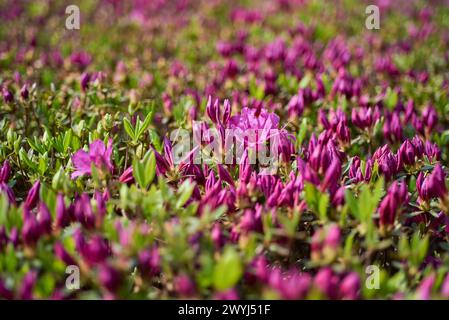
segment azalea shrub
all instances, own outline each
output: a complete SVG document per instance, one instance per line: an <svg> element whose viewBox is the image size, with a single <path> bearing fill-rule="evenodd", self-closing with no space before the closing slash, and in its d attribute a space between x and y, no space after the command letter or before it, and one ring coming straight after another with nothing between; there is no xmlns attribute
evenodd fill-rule
<svg viewBox="0 0 449 320"><path fill-rule="evenodd" d="M449 130L449 7L447 1L398 0L346 1L304 0L164 0L152 1L78 0L80 29L67 29L69 0L3 0L0 7L0 299L445 299L449 298L449 194L448 190ZM367 5L378 7L380 28L367 28ZM256 155L268 153L269 166ZM237 151L224 161L222 155L229 150ZM181 131L188 142L180 142Z"/></svg>

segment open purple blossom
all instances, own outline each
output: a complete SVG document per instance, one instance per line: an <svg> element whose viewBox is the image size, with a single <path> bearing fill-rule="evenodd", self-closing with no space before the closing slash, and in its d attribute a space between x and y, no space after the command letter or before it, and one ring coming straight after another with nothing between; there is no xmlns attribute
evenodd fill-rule
<svg viewBox="0 0 449 320"><path fill-rule="evenodd" d="M72 180L80 176L87 175L91 175L92 166L94 166L100 170L104 170L111 173L114 168L111 158L112 154L112 140L110 139L107 146L105 145L103 141L98 139L92 142L89 146L89 151L87 152L81 149L76 152L72 157L72 161L76 170L71 174Z"/></svg>
<svg viewBox="0 0 449 320"><path fill-rule="evenodd" d="M74 39L60 27L48 42L43 35L52 30L61 10L50 1L38 15L20 0L3 0L0 9L0 135L0 299L253 299L319 299L342 300L369 299L448 299L449 196L447 186L449 127L449 81L446 70L449 63L448 6L442 1L373 0L381 14L381 30L369 32L360 27L360 15L366 8L365 1L247 0L242 5L235 1L178 0L137 1L97 0L83 8L83 17L107 17L111 19L82 19L82 37ZM79 290L71 290L67 285L68 271L80 271ZM380 290L369 289L368 284L380 284Z"/></svg>

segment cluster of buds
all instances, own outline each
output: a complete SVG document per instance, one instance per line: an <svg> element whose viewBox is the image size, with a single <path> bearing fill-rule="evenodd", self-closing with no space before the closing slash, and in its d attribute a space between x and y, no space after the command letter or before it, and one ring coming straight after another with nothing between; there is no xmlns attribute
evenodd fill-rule
<svg viewBox="0 0 449 320"><path fill-rule="evenodd" d="M379 222L382 229L390 229L394 224L396 218L398 214L401 210L401 207L408 202L409 197L407 189L407 185L404 183L399 183L396 181L394 181L388 190L387 194L384 198L380 204L379 209Z"/></svg>
<svg viewBox="0 0 449 320"><path fill-rule="evenodd" d="M447 192L447 188L445 182L445 174L440 164L436 164L433 170L429 175L425 176L423 172L420 172L416 181L416 188L418 192L420 202L427 202L434 198L438 198L442 199L446 196Z"/></svg>

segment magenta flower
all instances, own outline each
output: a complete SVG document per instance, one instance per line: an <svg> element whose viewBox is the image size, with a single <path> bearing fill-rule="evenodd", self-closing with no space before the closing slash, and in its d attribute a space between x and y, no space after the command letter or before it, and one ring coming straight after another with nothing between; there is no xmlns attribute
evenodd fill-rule
<svg viewBox="0 0 449 320"><path fill-rule="evenodd" d="M381 116L379 109L376 105L374 108L364 107L363 107L356 109L357 108L352 109L351 118L353 124L359 128L363 129L372 127Z"/></svg>
<svg viewBox="0 0 449 320"><path fill-rule="evenodd" d="M134 182L133 171L132 165L125 170L119 178L119 182L128 184L132 184Z"/></svg>
<svg viewBox="0 0 449 320"><path fill-rule="evenodd" d="M93 165L97 168L111 172L113 169L113 165L111 160L112 150L112 139L109 139L107 147L102 140L98 139L89 144L89 153L81 149L76 152L72 157L72 161L74 165L76 170L71 174L72 180L76 178L83 175L90 175L92 166Z"/></svg>
<svg viewBox="0 0 449 320"><path fill-rule="evenodd" d="M31 210L37 206L39 199L40 186L40 182L38 179L33 185L31 189L28 192L27 196L25 200L25 208Z"/></svg>
<svg viewBox="0 0 449 320"><path fill-rule="evenodd" d="M15 197L13 192L11 188L8 184L8 181L10 177L11 169L8 161L5 161L0 169L0 193L4 193L7 197L9 202L11 203L15 203Z"/></svg>
<svg viewBox="0 0 449 320"><path fill-rule="evenodd" d="M62 193L58 193L58 194L56 198L56 218L55 216L56 223L56 227L62 229L70 223L70 217L68 211L65 206L64 201L64 197Z"/></svg>
<svg viewBox="0 0 449 320"><path fill-rule="evenodd" d="M300 299L304 299L308 293L310 288L312 284L312 279L310 275L306 273L301 273L296 270L292 269L285 272L278 268L274 268L270 273L268 281L269 282L269 286L277 291L283 299L292 300Z"/></svg>
<svg viewBox="0 0 449 320"><path fill-rule="evenodd" d="M401 165L398 160L398 157L392 153L388 146L389 145L384 145L384 146L376 150L373 155L372 159L378 162L379 167L379 171L384 175L387 180L389 180L396 174L398 169Z"/></svg>
<svg viewBox="0 0 449 320"><path fill-rule="evenodd" d="M369 182L371 178L372 169L373 165L373 160L367 160L365 166L365 172L362 172L361 163L361 159L357 156L356 156L352 159L348 174L351 179L354 179L354 182L359 182L364 181Z"/></svg>
<svg viewBox="0 0 449 320"><path fill-rule="evenodd" d="M14 294L12 290L9 289L1 278L0 279L0 298L8 300L12 300L14 298Z"/></svg>
<svg viewBox="0 0 449 320"><path fill-rule="evenodd" d="M407 203L409 198L407 189L407 185L404 183L398 183L396 180L389 188L386 197L382 201L379 207L380 224L385 226L389 226L393 225L398 212L400 212L401 206Z"/></svg>
<svg viewBox="0 0 449 320"><path fill-rule="evenodd" d="M58 241L54 245L54 250L56 257L57 257L67 265L77 265L77 263L75 259L67 252L62 243Z"/></svg>
<svg viewBox="0 0 449 320"><path fill-rule="evenodd" d="M212 104L212 100L211 96L209 96L206 108L207 115L208 115L212 122L216 124L219 123L227 124L229 120L231 113L231 106L229 100L225 99L223 109L222 111L219 102L217 98Z"/></svg>
<svg viewBox="0 0 449 320"><path fill-rule="evenodd" d="M105 263L99 266L98 271L98 277L101 284L110 292L116 292L119 288L121 284L121 278L120 274L116 269L109 265Z"/></svg>
<svg viewBox="0 0 449 320"><path fill-rule="evenodd" d="M339 291L341 298L341 299L350 300L355 300L359 298L361 285L359 275L355 272L351 272L342 280L339 286Z"/></svg>
<svg viewBox="0 0 449 320"><path fill-rule="evenodd" d="M211 231L211 238L214 244L217 248L221 248L225 243L226 240L218 223L216 223L213 227Z"/></svg>
<svg viewBox="0 0 449 320"><path fill-rule="evenodd" d="M80 51L82 52L78 52L72 53L71 57L70 55L70 60L72 64L82 70L86 68L91 62L92 61L92 57L86 52Z"/></svg>
<svg viewBox="0 0 449 320"><path fill-rule="evenodd" d="M40 227L36 218L34 214L29 211L28 209L24 208L23 216L23 220L24 222L22 228L22 238L24 242L27 246L31 246L35 244L39 239L41 235L41 232Z"/></svg>
<svg viewBox="0 0 449 320"><path fill-rule="evenodd" d="M156 246L149 249L145 249L138 254L138 267L143 275L149 277L157 275L161 272L161 258L158 247Z"/></svg>
<svg viewBox="0 0 449 320"><path fill-rule="evenodd" d="M324 258L334 259L332 258L335 257L341 241L341 230L337 225L333 224L326 228L318 229L312 237L311 242L311 256L313 260L318 260Z"/></svg>
<svg viewBox="0 0 449 320"><path fill-rule="evenodd" d="M23 100L28 100L29 96L29 92L27 84L25 84L21 87L20 94Z"/></svg>
<svg viewBox="0 0 449 320"><path fill-rule="evenodd" d="M39 211L37 215L37 219L40 233L43 234L47 234L51 233L52 227L52 217L50 212L48 208L44 202L41 202L39 206Z"/></svg>
<svg viewBox="0 0 449 320"><path fill-rule="evenodd" d="M293 142L294 140L294 136L288 133L285 129L279 128L280 118L274 113L270 113L264 107L252 108L252 109L245 107L240 114L231 117L229 121L229 127L235 131L235 135L239 149L243 145L243 150L249 148L258 151L265 152L263 148L270 139L274 139L270 148L273 149L274 153L280 155L284 161L288 161L295 150Z"/></svg>
<svg viewBox="0 0 449 320"><path fill-rule="evenodd" d="M435 275L431 274L423 279L417 289L417 298L421 300L428 300L431 298L433 285L435 284Z"/></svg>
<svg viewBox="0 0 449 320"><path fill-rule="evenodd" d="M37 272L35 271L30 271L23 277L22 282L22 284L19 290L19 293L20 299L25 300L32 300L33 298L33 290L37 280Z"/></svg>
<svg viewBox="0 0 449 320"><path fill-rule="evenodd" d="M441 288L441 293L445 298L449 298L449 275L448 273L443 281Z"/></svg>
<svg viewBox="0 0 449 320"><path fill-rule="evenodd" d="M76 249L87 264L91 266L96 264L100 264L105 262L106 258L112 254L111 250L110 243L100 235L93 235L90 239L86 239L79 228L74 233L75 245Z"/></svg>
<svg viewBox="0 0 449 320"><path fill-rule="evenodd" d="M175 285L175 289L181 296L188 297L192 296L195 294L196 290L194 282L187 276L185 275L180 275L176 277L174 281Z"/></svg>
<svg viewBox="0 0 449 320"><path fill-rule="evenodd" d="M14 96L7 88L3 87L2 90L3 98L5 102L6 103L8 104L13 102L14 98Z"/></svg>
<svg viewBox="0 0 449 320"><path fill-rule="evenodd" d="M91 81L91 75L89 73L85 72L81 75L80 81L80 85L83 91L86 91L88 89L90 81Z"/></svg>
<svg viewBox="0 0 449 320"><path fill-rule="evenodd" d="M234 289L230 289L228 290L223 292L219 292L214 295L214 299L219 300L238 300L239 298L237 291Z"/></svg>
<svg viewBox="0 0 449 320"><path fill-rule="evenodd" d="M85 192L80 197L75 200L73 212L75 219L82 224L85 228L90 229L94 228L97 218L94 213L91 205L90 198Z"/></svg>
<svg viewBox="0 0 449 320"><path fill-rule="evenodd" d="M333 185L336 185L341 175L341 164L338 158L334 158L330 165L327 169L325 175L322 185L323 190L324 190Z"/></svg>
<svg viewBox="0 0 449 320"><path fill-rule="evenodd" d="M338 284L339 280L338 276L333 273L331 268L325 267L319 270L316 275L314 279L314 284L322 293L326 295L327 298L332 299L336 299L338 295Z"/></svg>
<svg viewBox="0 0 449 320"><path fill-rule="evenodd" d="M0 182L8 182L10 176L11 170L11 168L9 162L6 160L3 164L3 165L0 169Z"/></svg>
<svg viewBox="0 0 449 320"><path fill-rule="evenodd" d="M415 162L415 157L416 157L419 150L414 146L410 140L405 140L405 141L400 147L398 151L398 166L401 167L405 164L408 165L413 165Z"/></svg>
<svg viewBox="0 0 449 320"><path fill-rule="evenodd" d="M277 129L279 124L279 117L274 113L269 113L265 108L257 109L251 109L245 107L240 114L231 117L230 122L232 128L240 129L244 131L250 129L263 129L264 135L260 138L262 139L267 137L270 129Z"/></svg>

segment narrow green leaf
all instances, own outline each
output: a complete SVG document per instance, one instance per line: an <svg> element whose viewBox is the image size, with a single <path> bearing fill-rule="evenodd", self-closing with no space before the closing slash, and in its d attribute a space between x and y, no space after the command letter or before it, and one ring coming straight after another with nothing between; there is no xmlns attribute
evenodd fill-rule
<svg viewBox="0 0 449 320"><path fill-rule="evenodd" d="M145 131L146 131L150 124L152 120L152 112L148 113L144 121L139 129L137 133L137 139L139 139Z"/></svg>
<svg viewBox="0 0 449 320"><path fill-rule="evenodd" d="M145 169L144 165L138 160L136 158L133 162L133 175L137 182L141 188L145 188Z"/></svg>
<svg viewBox="0 0 449 320"><path fill-rule="evenodd" d="M63 146L64 152L68 152L67 151L71 143L72 137L72 131L73 130L69 129L65 132L63 142Z"/></svg>
<svg viewBox="0 0 449 320"><path fill-rule="evenodd" d="M321 220L327 220L327 210L329 203L329 195L330 194L324 193L320 195L318 206L318 210L320 217Z"/></svg>
<svg viewBox="0 0 449 320"><path fill-rule="evenodd" d="M134 129L132 125L128 119L126 118L123 119L124 123L124 126L125 130L131 139L134 141L136 140L135 138Z"/></svg>
<svg viewBox="0 0 449 320"><path fill-rule="evenodd" d="M156 161L154 152L150 151L147 153L149 158L145 157L145 181L146 185L146 189L150 183L151 184L155 176L156 170Z"/></svg>

